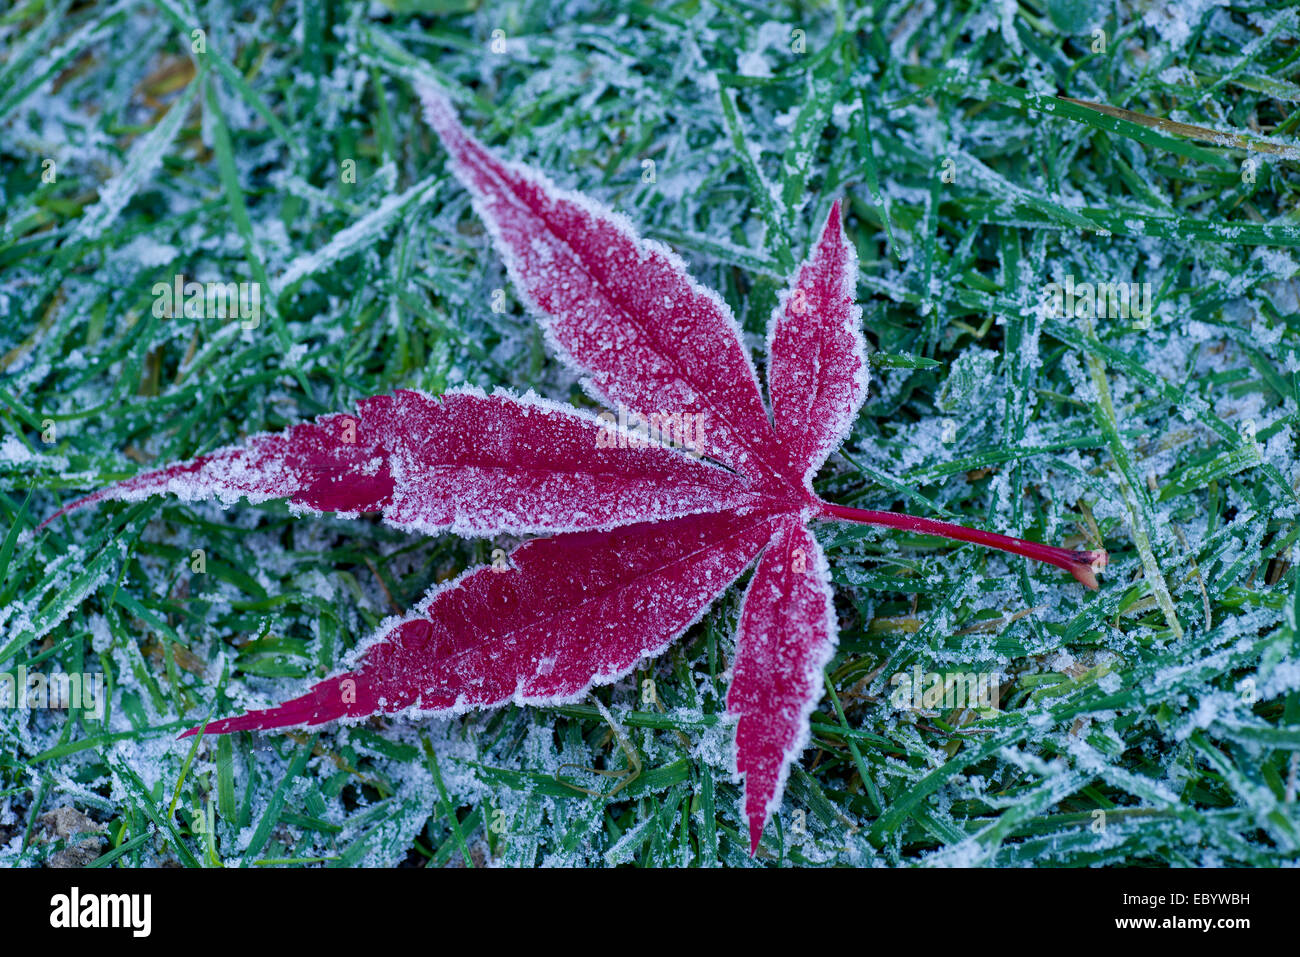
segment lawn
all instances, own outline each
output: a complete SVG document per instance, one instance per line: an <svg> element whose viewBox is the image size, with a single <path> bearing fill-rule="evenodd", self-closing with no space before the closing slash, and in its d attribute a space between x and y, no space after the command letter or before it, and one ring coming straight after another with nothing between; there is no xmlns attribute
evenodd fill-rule
<svg viewBox="0 0 1300 957"><path fill-rule="evenodd" d="M188 866L1270 866L1300 863L1300 471L1295 440L1300 403L1300 26L1292 3L748 3L576 3L397 0L355 3L18 0L0 19L0 866ZM283 503L107 502L35 529L62 504L111 482L404 388L505 387L600 411L545 343L418 107L419 81L446 89L484 143L622 211L640 232L668 244L734 309L757 361L777 297L838 198L861 263L857 292L871 354L872 392L848 439L818 476L816 493L842 506L898 510L1110 556L1097 592L1025 559L899 531L827 523L815 527L833 572L840 637L804 751L756 857L750 858L724 703L744 578L663 655L573 704L177 740L185 728L299 695L389 617L517 540L418 536L367 518L295 514ZM2 693L31 675L99 676L104 692L80 707L16 707ZM245 310L223 316L167 306L186 282L243 284ZM922 689L955 675L980 677L993 700L928 699Z"/></svg>

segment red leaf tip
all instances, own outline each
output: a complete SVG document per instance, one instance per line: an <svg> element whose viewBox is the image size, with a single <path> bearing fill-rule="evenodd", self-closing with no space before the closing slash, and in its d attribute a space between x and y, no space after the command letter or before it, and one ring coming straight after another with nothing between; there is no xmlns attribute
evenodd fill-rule
<svg viewBox="0 0 1300 957"><path fill-rule="evenodd" d="M439 119L446 117L454 119L454 110L449 99L444 92L432 83L425 81L420 81L415 84L416 92L422 103L426 117L436 129L439 125L433 121L432 115L437 115Z"/></svg>
<svg viewBox="0 0 1300 957"><path fill-rule="evenodd" d="M833 203L829 213L826 228L830 229L833 225L837 227L842 227L842 223L841 200L837 198Z"/></svg>

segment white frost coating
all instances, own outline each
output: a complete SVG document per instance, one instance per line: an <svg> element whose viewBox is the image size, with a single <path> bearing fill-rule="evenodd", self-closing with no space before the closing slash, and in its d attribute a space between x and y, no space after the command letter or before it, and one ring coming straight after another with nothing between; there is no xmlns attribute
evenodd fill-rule
<svg viewBox="0 0 1300 957"><path fill-rule="evenodd" d="M388 196L373 210L340 231L323 247L311 253L299 257L289 264L282 275L271 284L272 297L278 297L285 289L304 277L311 275L342 257L350 255L366 244L377 239L394 215L412 201L417 208L427 203L437 194L437 176L430 176L400 194Z"/></svg>
<svg viewBox="0 0 1300 957"><path fill-rule="evenodd" d="M740 75L761 78L769 77L773 75L765 55L770 49L782 47L789 42L792 32L790 25L775 21L767 21L760 26L755 37L753 49L737 53L737 71Z"/></svg>
<svg viewBox="0 0 1300 957"><path fill-rule="evenodd" d="M629 829L605 852L604 857L607 864L611 866L630 862L636 851L648 836L644 833L649 826L658 820L656 815L651 814L646 816L639 822Z"/></svg>
<svg viewBox="0 0 1300 957"><path fill-rule="evenodd" d="M14 434L7 434L0 442L0 462L17 465L28 463L41 457L29 449Z"/></svg>
<svg viewBox="0 0 1300 957"><path fill-rule="evenodd" d="M176 136L200 87L199 83L191 82L156 127L142 136L132 145L127 162L121 173L100 189L98 202L83 214L72 236L73 241L96 239L108 229L135 194L162 163L163 156Z"/></svg>

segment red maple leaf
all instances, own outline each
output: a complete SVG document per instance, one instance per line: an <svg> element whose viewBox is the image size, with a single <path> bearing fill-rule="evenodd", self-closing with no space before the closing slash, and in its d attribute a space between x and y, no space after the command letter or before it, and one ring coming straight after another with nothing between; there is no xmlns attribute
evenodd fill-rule
<svg viewBox="0 0 1300 957"><path fill-rule="evenodd" d="M540 319L555 353L579 372L593 397L624 409L623 422L538 398L461 388L436 397L404 390L361 400L355 415L332 415L134 477L74 502L46 521L89 503L169 493L186 500L287 499L297 511L377 512L398 528L476 536L547 533L513 549L507 567L480 566L433 590L406 616L389 620L354 652L348 669L280 706L206 724L206 734L310 725L383 713L450 714L506 704L552 704L580 699L594 686L615 681L679 637L757 559L742 605L727 710L736 720L736 759L753 854L769 816L778 807L791 762L808 741L808 724L838 637L826 557L806 523L825 519L865 522L974 542L1055 564L1092 589L1106 553L1070 551L904 514L862 511L826 503L813 494L812 477L849 431L867 394L868 366L855 295L857 260L835 203L809 259L800 265L772 316L767 337L770 414L736 320L722 298L694 281L674 252L637 236L628 220L580 194L559 189L538 170L498 159L464 129L443 94L421 89L426 118L435 129L522 296Z"/></svg>

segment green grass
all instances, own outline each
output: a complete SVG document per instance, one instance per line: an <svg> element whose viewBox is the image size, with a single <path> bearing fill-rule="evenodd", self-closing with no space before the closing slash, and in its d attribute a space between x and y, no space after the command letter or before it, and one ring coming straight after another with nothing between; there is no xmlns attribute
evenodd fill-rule
<svg viewBox="0 0 1300 957"><path fill-rule="evenodd" d="M1293 246L1300 245L1300 30L1281 2L1205 9L1184 25L1097 15L1108 42L1100 53L1078 5L1024 1L1004 23L983 4L612 4L571 16L549 4L406 0L375 20L367 4L232 4L232 23L190 22L189 6L29 1L0 17L0 670L103 671L113 689L109 714L0 710L0 864L41 866L76 843L50 838L41 815L70 804L99 825L98 866L533 865L748 865L723 705L739 587L665 655L589 700L558 709L508 708L457 719L177 742L176 733L207 718L277 701L326 673L384 618L508 542L418 538L367 520L292 516L283 505L107 504L31 535L34 525L77 492L402 387L505 386L590 404L544 348L413 100L413 76L441 79L488 143L624 210L643 232L672 244L730 302L757 346L781 283L835 196L845 197L876 381L852 438L820 475L818 493L842 505L904 509L1049 542L1110 550L1099 593L1015 558L864 527L822 527L837 586L841 641L805 752L757 859L758 864L1273 865L1300 860L1296 425L1300 402L1300 303ZM262 324L153 316L153 285L179 273L200 280L262 282ZM1044 284L1066 278L1151 283L1152 320L1047 318L1036 309ZM890 677L913 669L1000 674L1000 711L892 707ZM1117 117L1053 97L1056 92L1138 113ZM205 27L206 52L191 54L192 28Z"/></svg>

